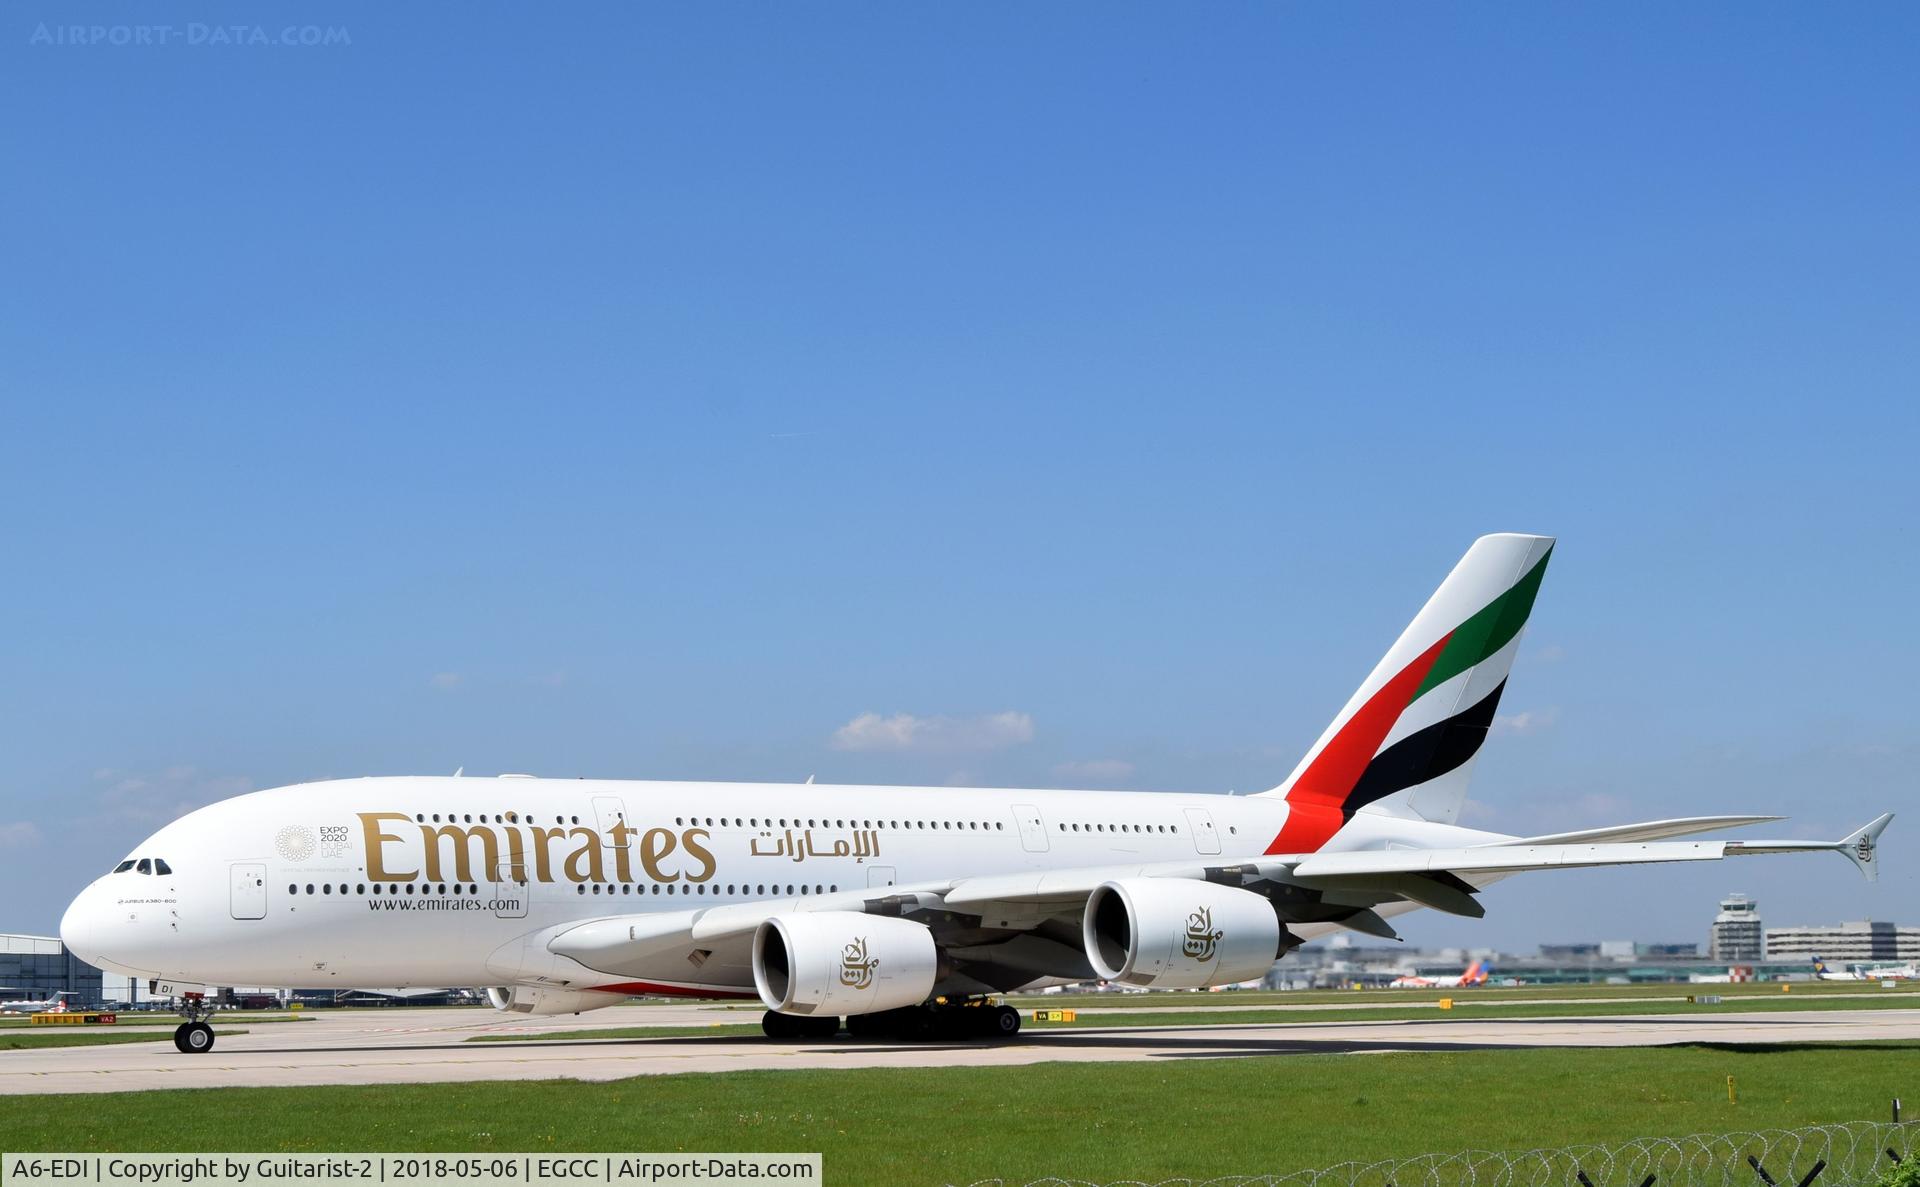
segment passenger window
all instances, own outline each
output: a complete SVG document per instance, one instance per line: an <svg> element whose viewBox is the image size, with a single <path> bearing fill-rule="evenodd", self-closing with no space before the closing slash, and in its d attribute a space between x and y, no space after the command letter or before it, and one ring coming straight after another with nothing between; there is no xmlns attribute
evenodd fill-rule
<svg viewBox="0 0 1920 1187"><path fill-rule="evenodd" d="M163 859L154 859L154 868L156 874L165 876L171 875L172 871L167 862Z"/></svg>
<svg viewBox="0 0 1920 1187"><path fill-rule="evenodd" d="M144 875L151 875L152 871L152 864L150 859L140 859L137 864L137 873Z"/></svg>

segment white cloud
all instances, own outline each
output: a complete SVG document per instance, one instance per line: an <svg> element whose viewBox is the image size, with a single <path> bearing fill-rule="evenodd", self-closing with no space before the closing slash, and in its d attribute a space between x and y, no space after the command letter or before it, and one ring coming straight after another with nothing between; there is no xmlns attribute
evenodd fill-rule
<svg viewBox="0 0 1920 1187"><path fill-rule="evenodd" d="M1543 709L1523 711L1511 714L1496 714L1490 731L1497 736L1525 735L1540 733L1554 725L1558 721L1559 709L1551 706Z"/></svg>
<svg viewBox="0 0 1920 1187"><path fill-rule="evenodd" d="M135 826L154 829L202 806L254 790L253 780L240 776L210 776L191 765L177 765L155 773L126 772L105 768L94 772L95 781L104 785L96 794L96 811L79 819L83 825L94 827Z"/></svg>
<svg viewBox="0 0 1920 1187"><path fill-rule="evenodd" d="M1060 763L1053 767L1053 774L1066 780L1103 782L1126 780L1134 774L1136 768L1132 762L1116 759L1096 759Z"/></svg>
<svg viewBox="0 0 1920 1187"><path fill-rule="evenodd" d="M1552 663L1560 661L1566 657L1566 649L1562 645L1555 643L1547 643L1526 654L1528 660L1541 663Z"/></svg>
<svg viewBox="0 0 1920 1187"><path fill-rule="evenodd" d="M463 682L464 678L461 674L452 672L441 672L431 676L429 682L432 687L444 691L450 691L459 687Z"/></svg>
<svg viewBox="0 0 1920 1187"><path fill-rule="evenodd" d="M0 849L18 848L37 845L44 839L41 831L36 825L27 820L0 825Z"/></svg>
<svg viewBox="0 0 1920 1187"><path fill-rule="evenodd" d="M835 731L830 743L835 750L891 752L942 752L994 750L1031 741L1035 733L1031 716L1025 713L1010 711L970 717L935 716L923 717L901 712L885 718L876 713L862 713Z"/></svg>
<svg viewBox="0 0 1920 1187"><path fill-rule="evenodd" d="M1497 819L1499 814L1496 809L1486 803L1469 797L1464 801L1460 815L1461 822L1472 822L1487 823Z"/></svg>
<svg viewBox="0 0 1920 1187"><path fill-rule="evenodd" d="M1609 817L1616 818L1631 815L1632 805L1623 798L1605 793L1595 792L1581 795L1574 801L1573 808L1581 818L1597 821Z"/></svg>

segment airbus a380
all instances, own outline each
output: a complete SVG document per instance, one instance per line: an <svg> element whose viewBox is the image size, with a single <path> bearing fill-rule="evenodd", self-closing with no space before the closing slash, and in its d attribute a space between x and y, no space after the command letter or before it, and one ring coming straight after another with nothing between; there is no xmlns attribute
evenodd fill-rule
<svg viewBox="0 0 1920 1187"><path fill-rule="evenodd" d="M768 1036L792 1038L854 1033L1011 1035L1021 1019L992 994L1097 979L1153 988L1201 988L1257 978L1300 942L1340 929L1391 938L1390 917L1421 907L1478 918L1481 889L1512 874L1563 868L1714 860L1729 856L1833 850L1873 877L1883 816L1838 842L1674 839L1779 817L1703 815L1521 838L1461 826L1460 809L1555 542L1547 537L1499 533L1476 541L1283 784L1253 796L811 785L396 777L305 784L252 793L199 809L165 826L78 895L60 924L66 945L87 962L170 986L187 1020L175 1034L183 1053L212 1048L204 990L213 985L352 986L486 985L496 1008L533 1015L583 1012L639 995L760 999Z"/></svg>

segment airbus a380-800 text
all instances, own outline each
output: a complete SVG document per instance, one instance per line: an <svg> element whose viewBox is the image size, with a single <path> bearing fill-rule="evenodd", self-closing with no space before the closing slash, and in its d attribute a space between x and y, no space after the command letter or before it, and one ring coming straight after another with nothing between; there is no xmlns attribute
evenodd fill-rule
<svg viewBox="0 0 1920 1187"><path fill-rule="evenodd" d="M210 1050L206 986L487 986L497 1008L535 1015L581 1012L639 995L760 999L767 1035L1015 1033L1021 1019L994 994L1098 979L1151 988L1207 987L1259 977L1302 941L1339 929L1391 937L1391 916L1421 907L1477 918L1483 887L1514 874L1546 869L1712 860L1729 856L1835 850L1872 878L1883 816L1838 842L1675 839L1779 817L1702 815L1521 838L1461 826L1467 788L1554 545L1550 537L1498 533L1476 541L1283 784L1257 795L431 777L363 778L254 792L191 812L161 829L77 896L60 925L68 948L92 964L173 987L187 1020L175 1034L182 1052Z"/></svg>

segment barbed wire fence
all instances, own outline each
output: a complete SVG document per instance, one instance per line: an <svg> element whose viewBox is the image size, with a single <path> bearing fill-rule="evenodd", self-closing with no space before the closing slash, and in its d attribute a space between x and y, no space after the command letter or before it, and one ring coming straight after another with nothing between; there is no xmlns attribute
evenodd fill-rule
<svg viewBox="0 0 1920 1187"><path fill-rule="evenodd" d="M1778 1130L1742 1131L1515 1151L1472 1150L1375 1161L1352 1161L1325 1168L1278 1174L1229 1175L1203 1179L1178 1178L1151 1182L1128 1180L1105 1182L1049 1177L1026 1182L993 1179L976 1181L967 1187L1865 1187L1876 1182L1892 1166L1914 1156L1920 1122L1857 1122Z"/></svg>

